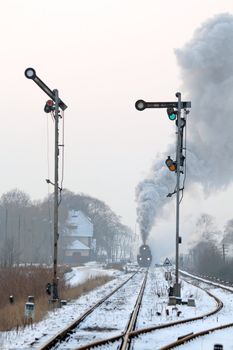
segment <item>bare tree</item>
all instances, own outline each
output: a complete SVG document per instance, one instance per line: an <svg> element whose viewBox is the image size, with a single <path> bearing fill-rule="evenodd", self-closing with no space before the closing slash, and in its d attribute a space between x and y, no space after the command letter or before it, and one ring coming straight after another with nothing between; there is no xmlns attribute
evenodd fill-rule
<svg viewBox="0 0 233 350"><path fill-rule="evenodd" d="M50 195L41 201L33 202L27 194L17 188L2 195L0 199L0 232L1 254L1 265L8 265L19 264L20 262L41 263L51 263L53 251L53 195ZM96 247L97 257L106 254L109 260L113 260L113 255L118 258L125 257L130 254L130 236L132 232L127 226L121 224L120 217L115 214L108 205L96 198L83 194L76 194L67 190L63 190L61 194L59 209L59 234L61 235L65 226L68 215L68 211L72 209L80 210L91 219L94 227L94 238L96 241ZM58 240L58 245L60 249L59 256L62 263L62 241Z"/></svg>
<svg viewBox="0 0 233 350"><path fill-rule="evenodd" d="M222 237L221 231L217 229L214 218L208 214L202 214L197 221L196 226L192 235L192 243L189 252L188 257L184 258L188 263L191 268L198 272L213 274L215 273L216 267L222 265L222 258L220 248L220 244Z"/></svg>

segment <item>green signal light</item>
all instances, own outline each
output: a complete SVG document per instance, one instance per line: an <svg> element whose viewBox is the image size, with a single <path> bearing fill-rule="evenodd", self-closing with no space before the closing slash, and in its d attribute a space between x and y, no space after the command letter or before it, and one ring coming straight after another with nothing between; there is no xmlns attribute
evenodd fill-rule
<svg viewBox="0 0 233 350"><path fill-rule="evenodd" d="M169 119L173 121L174 120L176 119L176 114L172 113L174 114L169 115Z"/></svg>
<svg viewBox="0 0 233 350"><path fill-rule="evenodd" d="M176 120L177 116L177 112L173 109L175 108L169 107L171 108L167 108L167 112L169 119L173 121Z"/></svg>

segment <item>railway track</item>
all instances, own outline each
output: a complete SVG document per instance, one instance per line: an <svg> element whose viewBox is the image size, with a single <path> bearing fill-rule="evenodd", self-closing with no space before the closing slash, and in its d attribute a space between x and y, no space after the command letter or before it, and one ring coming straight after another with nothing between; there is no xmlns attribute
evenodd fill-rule
<svg viewBox="0 0 233 350"><path fill-rule="evenodd" d="M90 318L96 310L97 313L101 307L106 308L110 305L111 309L114 303L111 299L124 288L131 283L132 295L135 295L134 290L135 290L136 282L133 281L136 279L141 279L138 271L135 273L123 283L115 289L109 294L105 297L97 302L94 306L89 309L82 315L70 325L63 330L51 339L45 344L38 349L42 350L55 349L59 349L59 344L63 344L61 343L65 341L66 347L69 343L69 339L77 337L77 334L80 334L80 328L83 326L84 330L88 328L88 326L85 328L84 324L88 317ZM139 310L140 298L142 298L143 292L145 287L147 272L143 281L143 283L139 293L140 297L138 297L136 302L134 306L134 312L132 312L132 318L129 318L132 320L134 316L137 309ZM127 324L126 330L122 332L125 338L132 329L134 323ZM122 338L122 334L112 337L114 341ZM81 349L85 349L86 345L78 347ZM108 331L113 331L115 330L110 328L112 327L108 327ZM117 301L120 301L119 296ZM88 331L91 331L90 326ZM68 345L69 349L71 347ZM105 341L108 342L108 340Z"/></svg>
<svg viewBox="0 0 233 350"><path fill-rule="evenodd" d="M139 308L135 306L135 310L133 318L129 321L129 325L134 325L127 327L127 330L121 335L103 340L102 341L94 342L82 347L76 348L76 350L85 350L94 348L98 346L100 347L115 342L115 346L114 349L119 349L124 350L137 348L137 338L140 336L150 332L157 331L164 329L168 329L171 327L176 327L182 325L186 323L194 322L198 320L202 320L208 317L217 313L223 306L221 300L214 296L210 292L206 292L209 296L215 299L216 303L216 307L211 311L200 316L178 321L146 328L134 330L136 324L136 320L138 315ZM190 335L186 335L185 337L181 337L178 342L173 343L161 348L162 349L169 349L181 344L185 343L186 340L191 339ZM142 296L145 288L143 285L137 301L136 305L138 305L138 299L141 305ZM139 345L138 349L142 349L141 345ZM159 349L156 346L155 349ZM150 347L151 350L151 344Z"/></svg>
<svg viewBox="0 0 233 350"><path fill-rule="evenodd" d="M207 276L197 275L191 274L187 272L183 271L180 271L181 275L182 275L187 278L189 277L199 281L202 282L207 283L212 286L215 287L221 286L221 289L231 292L233 292L233 287L232 283L230 286L230 282L225 281L218 279L214 279L214 280Z"/></svg>
<svg viewBox="0 0 233 350"><path fill-rule="evenodd" d="M179 333L177 330L177 334L181 334L177 338L177 340L171 342L161 346L156 346L156 338L151 336L151 340L148 341L155 345L152 347L145 347L142 349L155 349L166 350L175 348L181 345L187 344L189 342L194 339L208 335L216 331L219 331L228 328L233 327L233 322L223 324L213 327L208 327L204 329L203 324L200 326L201 330L195 332L191 331L192 332L187 332L186 328L183 328L183 336L182 333L182 329L180 325L192 322L192 328L195 329L194 322L202 320L206 321L207 317L213 316L222 310L224 306L222 301L218 297L207 291L206 292L210 295L216 300L217 304L216 309L209 313L207 313L201 316L188 319L180 321L167 324L160 325L159 327L151 327L136 331L132 332L131 336L138 336L157 330L164 330L164 332L157 335L157 337L164 337L165 340L168 336L168 329L171 327L179 327ZM223 286L222 289L232 293L232 289ZM208 284L209 285L216 287L216 283L210 281ZM139 347L136 346L135 349L141 349L141 345L143 341L142 338ZM203 279L196 277L195 279L203 282Z"/></svg>
<svg viewBox="0 0 233 350"><path fill-rule="evenodd" d="M208 291L205 292L216 301L216 307L212 310L196 317L188 318L171 322L138 329L135 329L143 295L145 290L147 275L146 273L142 284L127 325L121 332L110 337L109 336L97 341L90 341L86 344L78 346L70 347L67 338L71 336L75 337L75 330L87 317L89 315L113 295L136 275L136 273L115 290L103 299L94 305L94 307L89 310L71 325L40 348L40 350L55 349L62 349L62 342L66 341L65 348L80 350L84 350L96 348L98 346L104 348L108 345L107 349L118 349L123 350L136 349L158 349L165 350L172 349L189 341L198 337L203 336L212 332L233 326L233 323L230 323L214 327L209 327L204 330L196 332L187 332L185 329L185 324L194 323L201 320L205 320L209 317L215 315L223 308L223 304L221 300ZM179 327L179 334L182 333L176 340L158 347L156 345L156 341L147 339L154 339L154 337L147 338L146 334L154 334L154 331L161 332L161 337L165 337L166 331L168 334L170 327ZM148 347L144 346L143 339L146 339L145 343L149 343ZM232 293L232 290L226 287L223 288ZM213 281L207 284L214 285Z"/></svg>
<svg viewBox="0 0 233 350"><path fill-rule="evenodd" d="M194 334L189 334L174 342L169 344L166 346L160 349L161 350L165 350L172 349L180 345L184 345L192 340L208 335L211 333L225 329L232 327L233 327L233 322L231 322L219 326L208 328L199 332L193 333ZM195 276L191 277L195 279L208 284L215 287L219 287L219 283L211 281L205 282L203 277ZM225 286L221 286L221 289L225 290L233 294L233 290L230 288ZM181 273L186 276L191 276L189 275L184 272Z"/></svg>
<svg viewBox="0 0 233 350"><path fill-rule="evenodd" d="M116 346L118 350L129 350L131 346L131 338L132 340L131 333L135 327L143 296L146 284L147 278L147 273L149 272L146 272L143 282L132 312L130 315L129 320L125 329L122 333L114 337L112 337L98 341L90 343L84 346L75 348L75 350L85 350L107 345L111 343L117 343Z"/></svg>

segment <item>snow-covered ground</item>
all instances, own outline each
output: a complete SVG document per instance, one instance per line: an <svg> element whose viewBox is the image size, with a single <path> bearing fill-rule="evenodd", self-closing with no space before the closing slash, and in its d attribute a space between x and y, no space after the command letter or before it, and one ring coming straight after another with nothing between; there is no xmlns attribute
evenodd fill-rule
<svg viewBox="0 0 233 350"><path fill-rule="evenodd" d="M197 307L192 307L185 305L178 305L174 306L168 305L168 282L164 278L164 273L163 269L155 269L150 271L148 277L148 281L141 307L140 316L137 323L137 328L141 328L148 327L160 324L168 323L179 320L186 319L202 315L215 309L216 303L214 299L209 296L202 290L182 281L182 300L186 301L190 298L194 299Z"/></svg>
<svg viewBox="0 0 233 350"><path fill-rule="evenodd" d="M53 336L63 329L69 324L73 323L74 320L83 314L86 310L92 306L99 300L109 293L130 276L117 270L103 269L102 265L96 264L88 264L82 268L74 268L68 275L67 281L72 285L76 285L82 283L89 278L98 275L110 275L116 278L103 286L96 289L83 296L76 300L74 300L61 308L50 311L44 320L30 327L22 328L17 331L4 332L0 332L0 350L7 350L11 349L18 350L34 349L38 348L49 340Z"/></svg>
<svg viewBox="0 0 233 350"><path fill-rule="evenodd" d="M105 274L109 274L117 278L105 285L94 290L76 300L71 302L59 309L50 312L44 320L30 328L20 329L19 331L3 332L0 333L0 349L3 350L15 349L19 350L34 349L38 348L61 330L71 323L87 309L125 280L129 278L129 274L114 270L104 270L100 265L94 264L90 264L80 268L74 269L67 276L67 282L73 285L81 283L90 277ZM196 303L196 307L189 307L186 305L177 305L177 309L167 305L167 283L164 278L164 274L160 268L151 268L148 277L145 295L140 312L137 328L141 328L200 315L210 311L215 307L215 301L204 292L197 288L185 282L182 282L182 299L184 300L192 296L194 297ZM221 312L196 323L192 323L184 324L174 328L170 328L152 332L141 336L134 341L134 349L138 350L157 349L177 339L177 336L199 331L202 328L211 328L226 323L232 322L233 308L233 296L230 292L224 291L219 288L208 287L212 293L219 297L225 305ZM124 311L128 305L132 304L137 292L136 283L140 284L140 277L135 280L135 286L130 289L123 289L122 294L110 301L107 307L103 308L102 319L99 318L101 314L92 314L91 318L82 326L83 330L88 332L90 325L92 325L91 333L94 339L98 340L98 327L109 325L110 328L117 328L118 320L114 320L113 311L115 306L122 306L122 319L124 316ZM185 349L213 349L213 344L219 343L224 345L224 350L233 350L233 329L228 329L207 335L204 339L195 340L180 348ZM104 349L116 349L117 345L114 344L104 347ZM165 309L169 309L169 314L168 316ZM182 311L178 317L177 311ZM93 328L94 324L96 327L96 332ZM109 333L105 336L113 335Z"/></svg>
<svg viewBox="0 0 233 350"><path fill-rule="evenodd" d="M228 328L221 331L217 331L208 335L204 336L206 337L201 337L196 340L191 341L187 344L179 347L180 350L185 350L183 349L192 350L210 350L214 349L214 344L219 344L223 345L223 350L232 350L233 348L233 330L232 328Z"/></svg>
<svg viewBox="0 0 233 350"><path fill-rule="evenodd" d="M72 334L66 344L67 349L75 349L80 346L90 343L94 341L109 338L118 335L125 330L129 320L130 315L133 309L143 281L144 274L138 273L130 281L108 299L85 320L80 326L77 331ZM64 349L64 345L58 346L55 349L60 350Z"/></svg>
<svg viewBox="0 0 233 350"><path fill-rule="evenodd" d="M118 270L108 269L104 269L102 264L100 264L93 262L89 262L91 263L88 263L83 266L77 267L73 267L71 272L67 273L66 276L66 281L68 285L74 286L82 283L88 280L89 279L94 278L98 276L102 276L107 275L111 276L116 277L121 274Z"/></svg>
<svg viewBox="0 0 233 350"><path fill-rule="evenodd" d="M153 332L142 335L135 341L134 348L136 350L152 350L152 344L154 349L158 349L177 340L177 338L186 334L199 332L204 329L214 328L224 324L233 322L233 294L218 288L219 284L216 284L216 288L207 285L203 282L201 282L200 286L209 290L214 295L223 301L224 306L220 312L214 315L199 321L182 324L175 327L170 327L166 329L157 330ZM198 338L200 339L191 341L187 344L180 346L183 349L195 349L202 350L213 349L215 343L219 343L223 345L223 350L233 350L233 328L223 330L215 333L211 333L206 337ZM182 300L185 293L186 287L189 287L191 291L199 297L196 300L196 306L195 310L196 316L198 313L205 314L208 310L208 304L211 305L214 301L205 293L201 293L201 291L190 285L185 287L186 283L182 281ZM185 318L193 317L193 308L189 308L186 313ZM177 306L182 312L183 315L183 307ZM232 334L231 338L228 334ZM164 321L160 323L164 323ZM226 336L222 335L226 334Z"/></svg>

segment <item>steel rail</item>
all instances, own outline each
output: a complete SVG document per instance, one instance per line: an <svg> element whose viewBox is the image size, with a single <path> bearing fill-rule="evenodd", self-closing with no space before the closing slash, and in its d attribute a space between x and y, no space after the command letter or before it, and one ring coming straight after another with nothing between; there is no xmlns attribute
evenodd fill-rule
<svg viewBox="0 0 233 350"><path fill-rule="evenodd" d="M122 339L123 335L124 334L120 334L116 336L115 336L100 340L93 342L90 343L79 347L74 349L75 350L86 350L95 348L99 346L108 344L113 343L117 341Z"/></svg>
<svg viewBox="0 0 233 350"><path fill-rule="evenodd" d="M223 304L221 300L208 291L204 290L203 288L199 287L199 288L203 290L211 297L215 299L217 305L215 309L207 313L191 318L181 320L172 322L144 328L133 331L130 334L131 337L135 337L141 335L139 334L143 334L157 330L158 330L171 327L178 325L203 319L204 318L209 317L215 314L221 310L223 306Z"/></svg>
<svg viewBox="0 0 233 350"><path fill-rule="evenodd" d="M214 281L210 280L206 277L208 279L206 279L203 277L197 275L191 274L187 272L183 271L180 271L181 274L187 277L195 279L200 281L201 282L209 284L215 287L218 287L222 289L230 292L233 293L233 289L231 287L231 289L227 287L226 286Z"/></svg>
<svg viewBox="0 0 233 350"><path fill-rule="evenodd" d="M157 330L175 326L181 324L196 321L213 315L220 311L223 306L222 301L208 291L207 291L200 287L199 288L204 290L209 296L215 299L217 306L215 309L209 312L202 315L187 319L159 325L157 326L153 326L136 330L132 328L128 332L128 334L127 330L122 333L118 335L90 343L86 345L77 348L74 350L85 350L94 348L99 346L104 345L118 341L122 339L127 339L126 343L123 341L121 347L124 343L127 347L130 343L132 338L137 337L142 334L143 334ZM190 334L185 336L173 343L166 346L174 346L173 344L180 344L176 342L187 341L198 336L198 335L194 334ZM62 336L59 338L57 338L59 335L56 336L57 340L49 347L43 347L38 350L49 350L53 346L59 341L64 340L68 335L63 338L63 334L59 334ZM109 295L105 299L105 300L113 294L132 278L136 273L127 280ZM82 316L77 320L81 319L79 323L71 328L69 327L64 330L66 333L68 328L72 331L78 324L82 322ZM208 281L201 281L211 285L216 285ZM225 328L230 327L233 325L230 324L222 326ZM232 290L223 287L223 289L233 292ZM206 334L212 330L205 330ZM94 308L98 307L97 302L94 306ZM194 276L193 275L193 279L200 279ZM217 327L216 330L220 329L222 328ZM123 350L125 348L118 348ZM192 278L189 274L188 277ZM125 337L126 333L127 333L127 337ZM167 349L165 347L161 349ZM189 284L190 282L185 281ZM71 326L77 321L76 320ZM142 286L140 292L141 294ZM130 323L129 320L128 327Z"/></svg>
<svg viewBox="0 0 233 350"><path fill-rule="evenodd" d="M207 335L216 331L228 328L233 327L233 323L228 323L223 325L203 330L199 332L186 335L176 341L169 344L159 349L162 350L167 350L172 349L180 345L182 345L188 343L189 341L199 337ZM182 274L188 277L198 280L202 282L213 286L218 287L224 290L226 290L232 293L233 293L233 290L228 288L224 286L219 285L218 283L207 280L204 280L204 278L198 276L192 275L188 273L182 272Z"/></svg>
<svg viewBox="0 0 233 350"><path fill-rule="evenodd" d="M141 305L143 296L145 290L146 282L147 282L148 270L147 270L142 286L135 305L134 309L132 313L126 330L123 337L123 342L119 349L120 350L126 350L130 348L131 339L130 334L135 328L137 319Z"/></svg>
<svg viewBox="0 0 233 350"><path fill-rule="evenodd" d="M108 295L101 299L91 307L73 322L68 326L66 327L57 334L47 341L44 345L37 349L40 350L49 350L59 342L64 341L82 321L84 321L89 314L90 314L103 303L120 289L127 283L137 274L139 270L138 270L130 276L127 280L122 283L110 293Z"/></svg>
<svg viewBox="0 0 233 350"><path fill-rule="evenodd" d="M135 337L141 334L147 333L161 329L166 328L172 327L178 325L185 323L201 320L204 318L214 315L222 309L223 305L222 301L214 295L208 291L200 287L197 287L201 289L206 293L212 298L215 300L217 305L215 309L202 315L190 318L187 318L183 320L167 323L161 324L157 326L153 326L139 329L134 331L130 333L130 336ZM191 284L191 283L186 281L186 282Z"/></svg>
<svg viewBox="0 0 233 350"><path fill-rule="evenodd" d="M211 316L220 311L223 306L223 305L222 301L208 291L204 290L203 288L199 287L201 289L205 291L210 297L214 298L217 304L217 307L213 310L209 312L202 315L187 319L159 325L136 330L130 329L132 330L128 332L127 337L127 341L120 345L123 346L127 346L124 348L119 347L119 349L124 350L122 349L127 349L127 347L130 343L132 338L138 337L139 335L158 330L171 327L178 325L203 319L203 318ZM122 334L120 334L116 336L101 340L87 344L87 345L76 348L74 349L77 350L85 350L92 349L99 346L109 344L124 338L125 334L126 336L126 331ZM130 325L130 320L129 323Z"/></svg>
<svg viewBox="0 0 233 350"><path fill-rule="evenodd" d="M85 350L94 348L99 346L104 345L115 342L119 340L121 340L121 344L119 348L119 350L125 350L130 344L131 339L130 338L130 333L134 328L136 324L137 317L140 309L141 303L145 288L147 279L148 271L149 270L147 270L138 296L135 304L128 323L124 332L116 336L111 337L97 341L75 348L75 350Z"/></svg>
<svg viewBox="0 0 233 350"><path fill-rule="evenodd" d="M162 350L167 350L172 349L180 345L182 345L198 337L202 336L207 335L215 331L221 330L227 328L233 327L233 323L230 323L223 325L205 330L192 334L182 337L182 339L180 339L161 348L159 349Z"/></svg>

